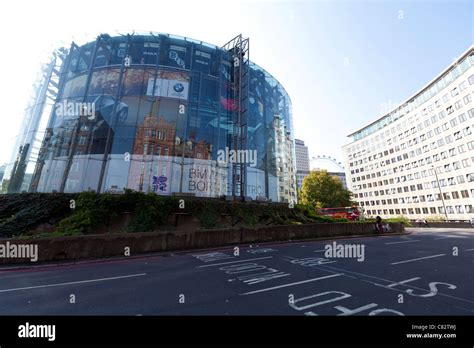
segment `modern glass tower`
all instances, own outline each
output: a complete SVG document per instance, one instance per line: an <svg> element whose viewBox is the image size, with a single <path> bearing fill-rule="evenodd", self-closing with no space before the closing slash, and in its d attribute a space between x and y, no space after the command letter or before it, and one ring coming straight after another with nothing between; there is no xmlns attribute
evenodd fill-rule
<svg viewBox="0 0 474 348"><path fill-rule="evenodd" d="M210 197L230 196L277 201L296 200L294 141L290 98L282 86L267 72L249 60L248 40L238 36L222 47L186 38L163 34L149 33L145 35L131 34L118 36L100 35L95 41L79 46L73 43L61 68L57 97L46 128L31 182L30 192L76 192L90 190L101 192L121 192L126 188L163 195L182 194Z"/></svg>

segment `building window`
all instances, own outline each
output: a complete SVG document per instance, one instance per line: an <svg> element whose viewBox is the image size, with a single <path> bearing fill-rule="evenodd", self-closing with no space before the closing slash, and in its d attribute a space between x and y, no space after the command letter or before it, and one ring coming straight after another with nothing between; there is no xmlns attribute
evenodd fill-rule
<svg viewBox="0 0 474 348"><path fill-rule="evenodd" d="M474 182L474 173L470 173L466 175L467 182Z"/></svg>
<svg viewBox="0 0 474 348"><path fill-rule="evenodd" d="M76 187L77 182L78 184L78 180L67 179L66 184L66 189L69 190L74 190Z"/></svg>

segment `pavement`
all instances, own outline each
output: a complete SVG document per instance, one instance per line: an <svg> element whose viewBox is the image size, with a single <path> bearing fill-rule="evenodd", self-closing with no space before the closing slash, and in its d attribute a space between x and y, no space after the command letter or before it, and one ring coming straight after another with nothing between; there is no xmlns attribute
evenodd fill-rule
<svg viewBox="0 0 474 348"><path fill-rule="evenodd" d="M474 315L474 229L438 228L412 228L407 235L380 236L228 247L223 249L194 251L188 253L155 255L50 267L37 266L29 269L0 269L0 315L278 315Z"/></svg>

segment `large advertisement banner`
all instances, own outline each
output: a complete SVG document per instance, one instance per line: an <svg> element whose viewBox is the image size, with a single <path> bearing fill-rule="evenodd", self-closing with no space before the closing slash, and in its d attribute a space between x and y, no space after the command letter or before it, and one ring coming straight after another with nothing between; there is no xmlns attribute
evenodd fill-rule
<svg viewBox="0 0 474 348"><path fill-rule="evenodd" d="M208 160L202 160L194 159L194 162L184 168L183 185L185 188L185 192L192 193L196 196L201 197L218 197L227 194L228 186L228 171L226 167L222 167L217 165L216 161Z"/></svg>
<svg viewBox="0 0 474 348"><path fill-rule="evenodd" d="M158 78L149 78L147 88L146 94L149 96L158 96L172 98L183 99L187 99L188 95L189 83L177 80L170 80Z"/></svg>
<svg viewBox="0 0 474 348"><path fill-rule="evenodd" d="M216 161L195 159L191 158L184 158L176 156L154 156L132 155L127 187L137 191L149 192L153 192L160 195L168 195L181 192L191 194L198 197L218 197L227 194L229 190L228 173L228 168L217 165Z"/></svg>
<svg viewBox="0 0 474 348"><path fill-rule="evenodd" d="M146 95L151 96L156 96L188 100L189 82L189 77L185 73L162 71L158 71L157 76L152 76L148 77Z"/></svg>

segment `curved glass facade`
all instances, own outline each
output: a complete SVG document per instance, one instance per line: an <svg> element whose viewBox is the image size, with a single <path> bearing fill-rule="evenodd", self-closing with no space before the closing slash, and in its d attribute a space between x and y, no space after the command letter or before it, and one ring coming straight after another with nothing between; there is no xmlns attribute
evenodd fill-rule
<svg viewBox="0 0 474 348"><path fill-rule="evenodd" d="M165 195L180 193L211 197L231 194L232 166L221 157L232 160L233 115L236 105L233 95L231 54L226 50L197 41L163 34L113 36L101 35L94 41L82 46L72 45L61 72L58 97L49 120L30 190L41 192L74 192L92 190L100 192L121 191L126 188ZM255 199L262 197L276 201L296 200L293 126L290 98L278 81L257 65L250 63L249 72L246 150L246 195Z"/></svg>

